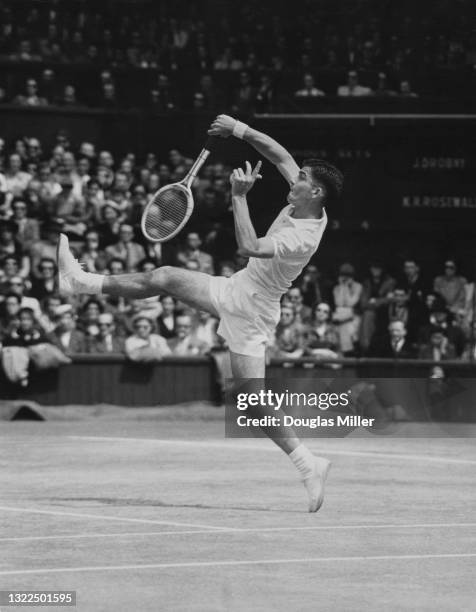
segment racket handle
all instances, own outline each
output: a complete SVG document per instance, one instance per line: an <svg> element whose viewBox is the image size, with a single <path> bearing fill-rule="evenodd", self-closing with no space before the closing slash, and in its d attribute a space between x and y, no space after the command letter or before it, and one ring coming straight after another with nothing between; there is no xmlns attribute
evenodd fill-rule
<svg viewBox="0 0 476 612"><path fill-rule="evenodd" d="M219 138L216 136L209 136L204 146L204 149L210 152L212 152L215 147L217 143Z"/></svg>

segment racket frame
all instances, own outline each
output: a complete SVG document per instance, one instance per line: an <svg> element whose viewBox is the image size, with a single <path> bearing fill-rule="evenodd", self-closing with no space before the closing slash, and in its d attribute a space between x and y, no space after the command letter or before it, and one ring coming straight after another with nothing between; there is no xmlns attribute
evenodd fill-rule
<svg viewBox="0 0 476 612"><path fill-rule="evenodd" d="M162 187L153 195L143 211L141 219L141 229L143 234L147 240L153 243L162 243L170 240L177 235L189 220L194 208L194 204L193 195L191 189L191 185L198 173L210 154L210 151L205 147L200 153L187 174L181 181ZM187 209L183 220L174 231L165 238L151 238L145 228L148 213L153 206L156 206L155 201L158 196L163 192L173 188L177 188L184 191L187 197Z"/></svg>

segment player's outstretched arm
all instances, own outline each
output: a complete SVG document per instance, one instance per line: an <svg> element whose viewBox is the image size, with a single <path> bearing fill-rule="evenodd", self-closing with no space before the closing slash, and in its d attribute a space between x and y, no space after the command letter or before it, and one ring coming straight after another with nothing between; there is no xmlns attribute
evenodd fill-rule
<svg viewBox="0 0 476 612"><path fill-rule="evenodd" d="M232 189L232 202L235 226L235 233L240 253L246 257L270 258L274 256L274 244L269 237L258 238L250 218L246 195L252 187L257 179L261 178L259 172L261 165L260 161L252 171L251 165L247 160L245 172L240 168L234 170L230 177Z"/></svg>
<svg viewBox="0 0 476 612"><path fill-rule="evenodd" d="M285 178L291 184L295 181L299 172L299 167L290 153L274 139L267 135L254 129L230 116L221 114L215 119L208 130L209 135L225 137L234 136L244 140L251 145L270 162L274 164Z"/></svg>

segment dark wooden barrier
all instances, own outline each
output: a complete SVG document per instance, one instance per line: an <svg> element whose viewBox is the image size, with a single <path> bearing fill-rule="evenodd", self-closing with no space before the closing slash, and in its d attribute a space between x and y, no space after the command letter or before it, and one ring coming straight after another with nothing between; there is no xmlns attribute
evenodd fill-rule
<svg viewBox="0 0 476 612"><path fill-rule="evenodd" d="M76 355L72 364L50 372L32 373L29 386L25 388L9 384L4 379L0 379L0 399L30 399L44 405L62 405L69 404L90 405L104 403L126 406L150 406L167 405L193 401L221 402L221 390L217 382L217 372L213 361L208 358L168 358L159 363L150 365L134 364L122 356ZM373 359L340 359L324 363L313 362L308 359L298 359L293 361L273 360L266 371L269 379L304 378L348 379L350 385L361 380L384 379L417 379L428 380L433 365L443 366L447 380L453 387L463 414L476 415L476 364L455 361L436 364L432 361ZM337 365L338 369L330 368L331 364Z"/></svg>

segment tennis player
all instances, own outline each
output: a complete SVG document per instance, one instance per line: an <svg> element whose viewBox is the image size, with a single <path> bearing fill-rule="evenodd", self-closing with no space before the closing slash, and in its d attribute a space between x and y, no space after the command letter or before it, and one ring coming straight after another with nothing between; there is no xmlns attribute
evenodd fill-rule
<svg viewBox="0 0 476 612"><path fill-rule="evenodd" d="M230 177L236 237L240 252L250 258L247 267L229 278L213 277L203 273L167 266L149 272L107 276L84 272L69 250L68 239L62 233L58 246L59 287L62 295L101 294L136 299L145 298L163 293L171 295L195 308L208 311L221 319L218 332L226 341L230 350L233 379L265 379L265 346L272 336L280 316L280 299L300 273L318 247L327 223L325 207L339 197L342 189L343 177L339 170L323 160L307 160L300 169L289 152L272 138L227 115L219 115L212 124L208 133L213 136L228 137L233 136L245 141L276 166L289 184L288 205L282 209L264 237L258 238L250 218L246 195L260 176L261 161L253 170L247 161L245 169L235 169ZM325 481L330 464L327 459L314 456L298 438L291 427L279 426L263 430L291 459L301 476L309 498L309 512L316 512L323 503ZM253 412L268 414L270 409L258 406ZM283 420L284 413L273 411L273 415Z"/></svg>

